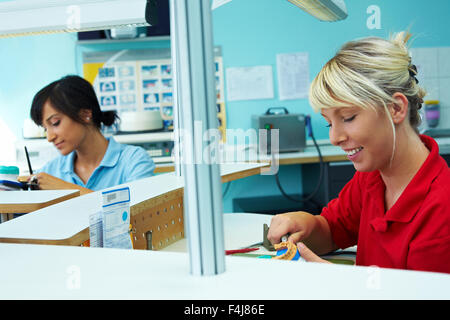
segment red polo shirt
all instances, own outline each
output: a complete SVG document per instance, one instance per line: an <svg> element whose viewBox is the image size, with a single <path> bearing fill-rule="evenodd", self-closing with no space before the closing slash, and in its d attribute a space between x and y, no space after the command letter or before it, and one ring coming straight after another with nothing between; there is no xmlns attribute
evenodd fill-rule
<svg viewBox="0 0 450 320"><path fill-rule="evenodd" d="M430 151L429 156L391 209L385 211L385 186L378 171L368 172L356 172L353 178L341 191L338 198L331 201L321 214L326 218L330 227L334 242L341 248L346 248L357 244L356 265L375 265L381 267L420 270L450 273L450 170L445 161L439 154L438 145L432 138L421 135L421 139Z"/></svg>

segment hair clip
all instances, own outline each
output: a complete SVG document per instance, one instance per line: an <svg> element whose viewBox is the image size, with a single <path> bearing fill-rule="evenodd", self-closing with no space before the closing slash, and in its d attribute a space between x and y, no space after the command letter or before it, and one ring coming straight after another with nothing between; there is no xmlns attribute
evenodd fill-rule
<svg viewBox="0 0 450 320"><path fill-rule="evenodd" d="M416 77L417 73L418 75L417 68L415 65L411 64L408 68L409 73L411 77L413 77L417 85L419 83L418 79Z"/></svg>

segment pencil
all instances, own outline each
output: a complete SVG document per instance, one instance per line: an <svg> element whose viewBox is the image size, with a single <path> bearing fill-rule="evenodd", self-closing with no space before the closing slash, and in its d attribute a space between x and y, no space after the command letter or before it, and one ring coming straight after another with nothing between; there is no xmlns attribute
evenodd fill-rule
<svg viewBox="0 0 450 320"><path fill-rule="evenodd" d="M24 148L25 149L25 153L28 165L29 170L29 174L31 175L33 174L33 170L32 169L30 160L29 156L26 145Z"/></svg>

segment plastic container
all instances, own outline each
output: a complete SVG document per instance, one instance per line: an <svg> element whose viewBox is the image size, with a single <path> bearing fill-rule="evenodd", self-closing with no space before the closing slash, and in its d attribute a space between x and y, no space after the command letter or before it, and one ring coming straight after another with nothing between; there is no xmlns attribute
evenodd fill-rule
<svg viewBox="0 0 450 320"><path fill-rule="evenodd" d="M0 180L4 180L17 181L17 180L19 173L19 168L15 166L0 166Z"/></svg>
<svg viewBox="0 0 450 320"><path fill-rule="evenodd" d="M17 180L19 173L19 168L15 166L0 166L0 191L18 190L22 190L23 184L17 181Z"/></svg>
<svg viewBox="0 0 450 320"><path fill-rule="evenodd" d="M425 102L425 117L428 127L434 128L435 127L439 124L440 112L440 108L439 101L437 100L428 100L426 101Z"/></svg>

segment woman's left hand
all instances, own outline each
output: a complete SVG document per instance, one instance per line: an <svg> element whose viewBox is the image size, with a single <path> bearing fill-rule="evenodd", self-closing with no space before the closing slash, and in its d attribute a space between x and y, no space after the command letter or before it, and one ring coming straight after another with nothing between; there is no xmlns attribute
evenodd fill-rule
<svg viewBox="0 0 450 320"><path fill-rule="evenodd" d="M312 251L301 242L297 243L297 245L300 255L305 261L310 262L328 263L332 263L328 261L321 258Z"/></svg>

